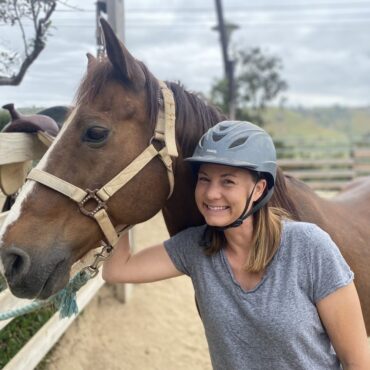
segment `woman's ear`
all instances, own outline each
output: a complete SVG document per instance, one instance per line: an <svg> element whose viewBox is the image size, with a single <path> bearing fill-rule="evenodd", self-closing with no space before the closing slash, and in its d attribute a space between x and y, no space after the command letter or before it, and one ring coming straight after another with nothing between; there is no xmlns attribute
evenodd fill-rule
<svg viewBox="0 0 370 370"><path fill-rule="evenodd" d="M255 189L253 197L253 201L255 202L259 200L261 200L260 199L264 193L264 192L267 187L267 183L266 179L262 178L263 179L259 179L255 187Z"/></svg>

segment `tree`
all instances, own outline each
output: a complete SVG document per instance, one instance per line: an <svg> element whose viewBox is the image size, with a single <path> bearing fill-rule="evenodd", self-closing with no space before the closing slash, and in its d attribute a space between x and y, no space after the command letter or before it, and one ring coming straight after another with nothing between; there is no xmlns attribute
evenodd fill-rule
<svg viewBox="0 0 370 370"><path fill-rule="evenodd" d="M281 59L275 56L265 55L258 47L237 51L236 58L235 89L236 113L236 118L242 120L249 120L263 125L262 113L268 103L275 99L279 94L287 89L288 85L281 77L282 63ZM225 112L229 111L228 100L228 84L226 79L220 79L215 81L211 89L211 98L212 102L220 107Z"/></svg>
<svg viewBox="0 0 370 370"><path fill-rule="evenodd" d="M17 26L19 27L23 43L24 55L20 56L16 51L3 48L0 52L0 85L19 85L31 64L35 61L46 45L46 41L51 23L50 18L56 7L57 0L0 0L0 21L3 25L12 27ZM32 32L32 36L27 35L26 27L31 24Z"/></svg>

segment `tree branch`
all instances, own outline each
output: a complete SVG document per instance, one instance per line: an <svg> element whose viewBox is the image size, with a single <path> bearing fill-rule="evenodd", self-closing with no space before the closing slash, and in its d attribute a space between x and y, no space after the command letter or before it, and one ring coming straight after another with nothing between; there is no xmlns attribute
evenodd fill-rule
<svg viewBox="0 0 370 370"><path fill-rule="evenodd" d="M21 27L23 38L25 43L26 52L26 56L19 68L18 72L12 76L0 76L0 86L5 85L19 85L23 79L27 70L36 59L45 47L46 34L50 24L49 20L56 6L56 0L49 1L50 6L48 9L45 4L45 16L37 21L37 19L34 19L34 24L37 25L35 32L35 37L32 41L32 48L33 46L31 53L27 48L27 41L25 38L23 27ZM17 21L21 26L20 15L16 9ZM31 14L37 18L38 12L36 14L32 6ZM13 2L16 4L16 1Z"/></svg>
<svg viewBox="0 0 370 370"><path fill-rule="evenodd" d="M17 0L13 0L13 4L14 10L16 17L16 21L18 24L21 30L22 38L23 40L25 53L26 57L29 57L28 50L27 40L25 32L21 19L21 17L18 11L17 4Z"/></svg>

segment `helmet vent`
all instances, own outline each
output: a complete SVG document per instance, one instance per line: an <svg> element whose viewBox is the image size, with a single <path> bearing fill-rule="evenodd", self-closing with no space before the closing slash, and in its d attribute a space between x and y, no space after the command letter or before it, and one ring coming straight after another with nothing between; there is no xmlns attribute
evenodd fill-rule
<svg viewBox="0 0 370 370"><path fill-rule="evenodd" d="M239 138L232 143L229 147L230 149L241 145L245 143L247 141L248 137L249 136L244 136L246 137Z"/></svg>
<svg viewBox="0 0 370 370"><path fill-rule="evenodd" d="M216 133L214 132L212 136L212 137L215 142L219 141L226 136L226 134L222 134Z"/></svg>

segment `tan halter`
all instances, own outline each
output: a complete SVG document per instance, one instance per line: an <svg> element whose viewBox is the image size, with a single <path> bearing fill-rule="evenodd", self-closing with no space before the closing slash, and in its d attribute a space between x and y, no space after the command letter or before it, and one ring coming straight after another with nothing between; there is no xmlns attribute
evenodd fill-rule
<svg viewBox="0 0 370 370"><path fill-rule="evenodd" d="M45 171L35 168L28 174L27 178L38 182L65 195L76 202L77 202L80 210L84 215L94 218L98 223L110 245L114 246L118 240L118 235L108 215L106 202L119 190L128 182L147 164L154 158L159 155L167 170L170 188L168 198L172 195L174 184L174 178L172 164L172 157L178 157L175 136L175 104L172 92L163 81L159 81L164 104L164 109L159 111L157 122L154 135L149 145L141 154L116 176L101 188L93 190L88 189L84 190L53 175ZM151 142L155 139L164 142L164 147L158 151ZM89 200L95 200L97 204L95 208L90 211L84 207ZM125 230L131 226L126 224Z"/></svg>

